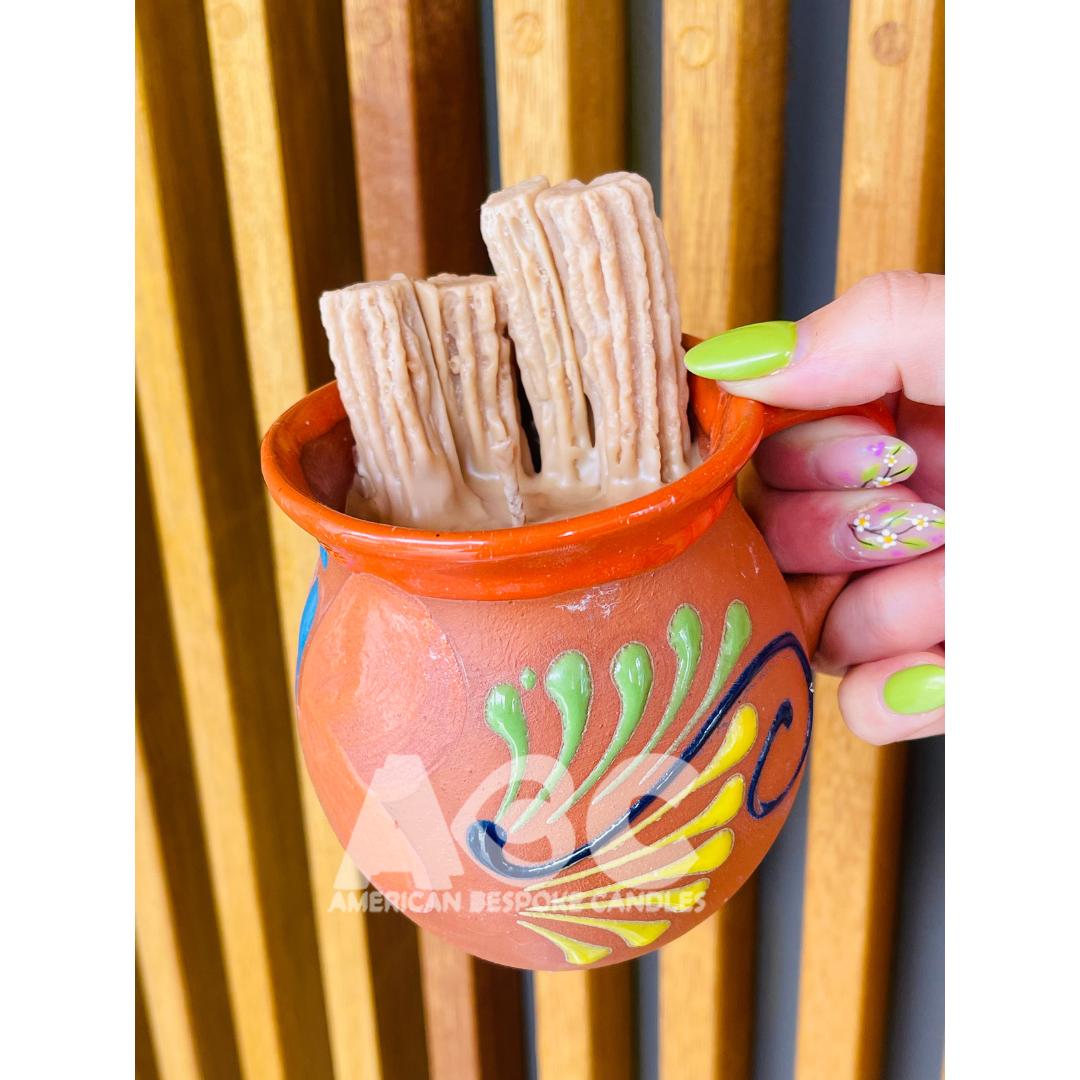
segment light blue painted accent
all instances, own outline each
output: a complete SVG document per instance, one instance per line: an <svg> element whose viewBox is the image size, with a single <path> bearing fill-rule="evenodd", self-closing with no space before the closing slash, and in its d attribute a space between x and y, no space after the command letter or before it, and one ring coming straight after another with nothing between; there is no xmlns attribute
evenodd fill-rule
<svg viewBox="0 0 1080 1080"><path fill-rule="evenodd" d="M323 569L326 569L328 565L328 552L321 544L319 548L321 565Z"/></svg>
<svg viewBox="0 0 1080 1080"><path fill-rule="evenodd" d="M294 691L298 690L298 683L301 664L308 638L317 612L319 600L319 585L317 576L311 586L302 614L299 633Z"/></svg>

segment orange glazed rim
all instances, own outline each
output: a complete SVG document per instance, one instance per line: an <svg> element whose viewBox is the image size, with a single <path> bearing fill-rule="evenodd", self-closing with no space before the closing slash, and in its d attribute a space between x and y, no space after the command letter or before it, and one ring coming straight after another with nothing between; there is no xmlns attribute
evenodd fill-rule
<svg viewBox="0 0 1080 1080"><path fill-rule="evenodd" d="M352 572L373 574L416 594L456 599L503 600L548 596L617 580L658 568L681 554L717 520L731 496L736 474L749 459L762 437L791 424L840 412L865 414L891 428L892 418L880 403L820 413L779 410L727 394L716 383L690 375L691 408L710 451L703 462L684 476L640 498L580 516L511 528L464 532L432 531L382 524L352 517L321 502L313 493L300 463L303 448L347 418L336 383L329 383L305 396L275 421L263 439L261 451L262 473L272 497L285 513Z"/></svg>

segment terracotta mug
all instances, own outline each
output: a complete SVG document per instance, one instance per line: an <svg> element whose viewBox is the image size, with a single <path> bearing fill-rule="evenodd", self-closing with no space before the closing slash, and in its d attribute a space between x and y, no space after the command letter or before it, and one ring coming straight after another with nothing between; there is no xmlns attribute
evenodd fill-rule
<svg viewBox="0 0 1080 1080"><path fill-rule="evenodd" d="M866 415L894 432L892 418L881 403L824 412L787 412L725 394L716 384L691 376L691 412L708 456L696 470L642 498L573 519L485 532L440 534L353 519L342 512L354 472L352 435L335 383L314 391L276 420L262 443L262 471L274 500L322 546L301 624L296 686L300 736L309 773L331 825L354 861L387 899L423 927L487 961L524 968L558 970L621 962L670 942L713 914L755 870L784 822L800 782L812 728L811 656L825 615L847 576L785 578L734 494L735 477L764 436L795 423L841 413Z"/></svg>

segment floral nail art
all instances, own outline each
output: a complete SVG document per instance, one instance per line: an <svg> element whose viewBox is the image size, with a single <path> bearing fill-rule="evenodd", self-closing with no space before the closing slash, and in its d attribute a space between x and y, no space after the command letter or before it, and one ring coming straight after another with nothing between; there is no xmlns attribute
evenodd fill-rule
<svg viewBox="0 0 1080 1080"><path fill-rule="evenodd" d="M917 463L917 457L913 449L901 440L878 439L868 444L857 439L839 441L822 449L827 472L830 461L836 469L835 475L840 485L850 488L884 488L908 479L914 473Z"/></svg>
<svg viewBox="0 0 1080 1080"><path fill-rule="evenodd" d="M914 471L914 463L907 459L911 452L905 443L894 441L887 444L883 439L866 448L872 454L878 459L862 470L860 486L880 488L889 486L906 478Z"/></svg>
<svg viewBox="0 0 1080 1080"><path fill-rule="evenodd" d="M943 510L930 504L914 503L877 505L859 512L844 526L850 550L861 555L876 556L880 554L898 557L940 546L944 541L945 516Z"/></svg>

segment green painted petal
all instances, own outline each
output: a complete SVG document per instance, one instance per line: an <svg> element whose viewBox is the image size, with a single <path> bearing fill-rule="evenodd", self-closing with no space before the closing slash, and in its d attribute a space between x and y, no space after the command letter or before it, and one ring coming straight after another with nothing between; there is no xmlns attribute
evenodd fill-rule
<svg viewBox="0 0 1080 1080"><path fill-rule="evenodd" d="M702 648L702 624L698 613L690 604L683 604L675 611L668 625L667 635L669 644L676 655L677 669L670 697L659 725L645 746L621 774L599 793L593 801L598 802L606 797L639 768L644 758L650 754L668 729L681 708L698 669Z"/></svg>
<svg viewBox="0 0 1080 1080"><path fill-rule="evenodd" d="M511 684L499 684L490 690L485 703L485 720L489 728L505 741L510 751L511 763L511 773L509 785L495 819L499 821L507 811L516 797L526 766L529 750L527 719L522 704L519 692Z"/></svg>
<svg viewBox="0 0 1080 1080"><path fill-rule="evenodd" d="M633 641L620 649L612 663L611 676L620 696L622 707L615 733L603 757L583 783L548 819L549 824L559 819L583 797L604 774L632 736L646 708L653 682L653 667L651 657L646 647Z"/></svg>
<svg viewBox="0 0 1080 1080"><path fill-rule="evenodd" d="M669 746L665 756L670 757L700 719L710 711L737 663L751 636L752 626L747 607L741 600L734 600L728 606L722 638L712 678L703 701L678 736ZM644 779L654 772L663 759L659 759L646 773Z"/></svg>
<svg viewBox="0 0 1080 1080"><path fill-rule="evenodd" d="M558 708L562 723L562 743L558 758L541 790L527 809L509 830L512 834L523 827L550 796L571 763L581 742L588 719L592 696L592 682L588 661L582 653L572 650L562 654L552 662L545 677L544 683L546 692Z"/></svg>

